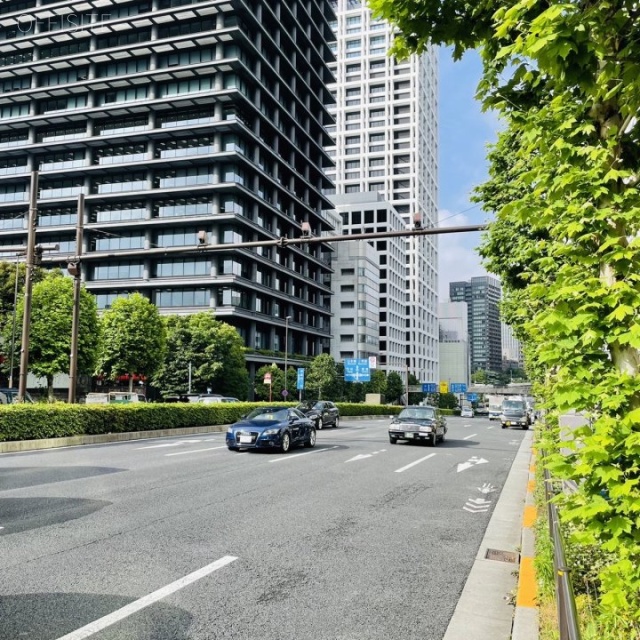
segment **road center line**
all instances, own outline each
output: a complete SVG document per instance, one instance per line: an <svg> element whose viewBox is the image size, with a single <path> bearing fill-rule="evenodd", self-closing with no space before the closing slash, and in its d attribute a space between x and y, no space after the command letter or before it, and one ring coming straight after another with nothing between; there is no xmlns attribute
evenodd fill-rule
<svg viewBox="0 0 640 640"><path fill-rule="evenodd" d="M322 449L318 449L304 453L296 454L278 458L277 459L273 459L269 461L271 463L284 461L293 459L299 457L316 453L320 453L334 449L338 448L337 444L336 446L326 448Z"/></svg>
<svg viewBox="0 0 640 640"><path fill-rule="evenodd" d="M192 453L204 452L214 450L222 449L226 448L226 445L222 446L208 448L195 450L183 451L174 453L166 454L165 453L165 457L184 455Z"/></svg>
<svg viewBox="0 0 640 640"><path fill-rule="evenodd" d="M477 434L471 434L471 435L464 437L463 440L468 440L473 437L477 436Z"/></svg>
<svg viewBox="0 0 640 640"><path fill-rule="evenodd" d="M394 471L397 473L400 473L426 460L436 455L435 453L432 453L428 455L409 464Z"/></svg>
<svg viewBox="0 0 640 640"><path fill-rule="evenodd" d="M135 613L193 583L238 559L233 556L225 556L216 561L129 604L83 627L61 637L56 640L83 640L89 637Z"/></svg>

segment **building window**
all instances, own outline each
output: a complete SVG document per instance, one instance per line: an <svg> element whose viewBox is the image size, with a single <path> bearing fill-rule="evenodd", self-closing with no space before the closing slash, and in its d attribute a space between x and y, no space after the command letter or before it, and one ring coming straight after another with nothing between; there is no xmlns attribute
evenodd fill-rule
<svg viewBox="0 0 640 640"><path fill-rule="evenodd" d="M126 263L115 263L103 265L97 265L93 267L91 280L116 280L141 278L143 274L143 266L141 262Z"/></svg>
<svg viewBox="0 0 640 640"><path fill-rule="evenodd" d="M161 278L164 277L174 277L201 276L210 275L211 269L211 261L206 259L186 258L182 258L158 262L155 266L155 277Z"/></svg>
<svg viewBox="0 0 640 640"><path fill-rule="evenodd" d="M155 304L159 307L198 307L209 306L210 300L210 291L206 289L186 289L182 290L157 291L155 294Z"/></svg>

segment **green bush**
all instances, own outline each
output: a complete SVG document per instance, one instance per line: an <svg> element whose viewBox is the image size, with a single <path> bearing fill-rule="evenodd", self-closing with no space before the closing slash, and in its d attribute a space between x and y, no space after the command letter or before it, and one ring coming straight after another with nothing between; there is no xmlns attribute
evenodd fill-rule
<svg viewBox="0 0 640 640"><path fill-rule="evenodd" d="M0 406L0 441L24 440L89 435L231 424L254 408L275 403L241 403L212 404L186 403L167 404L155 403L136 403L124 405L70 405L62 403ZM389 415L398 413L403 407L394 406L339 403L340 416ZM281 403L292 406L296 403Z"/></svg>

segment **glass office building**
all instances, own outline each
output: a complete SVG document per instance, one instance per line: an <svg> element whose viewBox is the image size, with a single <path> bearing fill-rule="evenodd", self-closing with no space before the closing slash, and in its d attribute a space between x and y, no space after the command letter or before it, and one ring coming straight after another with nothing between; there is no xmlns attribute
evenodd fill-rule
<svg viewBox="0 0 640 640"><path fill-rule="evenodd" d="M5 0L0 6L0 245L24 244L31 171L39 171L37 242L58 242L61 252L74 256L78 193L86 196L82 276L103 310L116 298L136 290L146 294L165 314L214 310L217 317L236 326L249 348L255 349L254 365L275 360L268 352L284 352L285 318L290 315L288 353L309 356L328 351L330 332L329 248L325 245L236 249L209 254L159 255L149 250L160 247L197 247L199 232L206 231L208 242L218 245L299 236L304 221L316 236L332 228L325 211L333 206L322 193L331 186L323 170L331 161L323 149L332 142L327 132L331 50L333 9L323 0L211 0L90 0L55 2L48 0Z"/></svg>

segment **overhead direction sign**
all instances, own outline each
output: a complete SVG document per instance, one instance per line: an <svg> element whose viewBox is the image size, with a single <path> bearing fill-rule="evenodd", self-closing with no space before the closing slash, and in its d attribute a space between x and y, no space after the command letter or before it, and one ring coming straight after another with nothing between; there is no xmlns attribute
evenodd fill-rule
<svg viewBox="0 0 640 640"><path fill-rule="evenodd" d="M370 382L370 372L369 361L368 357L363 359L344 359L344 372L345 370L344 378L346 382Z"/></svg>
<svg viewBox="0 0 640 640"><path fill-rule="evenodd" d="M425 393L437 393L438 391L438 387L437 383L423 383L422 386L422 392Z"/></svg>
<svg viewBox="0 0 640 640"><path fill-rule="evenodd" d="M466 393L467 389L467 385L464 383L451 383L450 386L450 392L455 394L459 394Z"/></svg>

